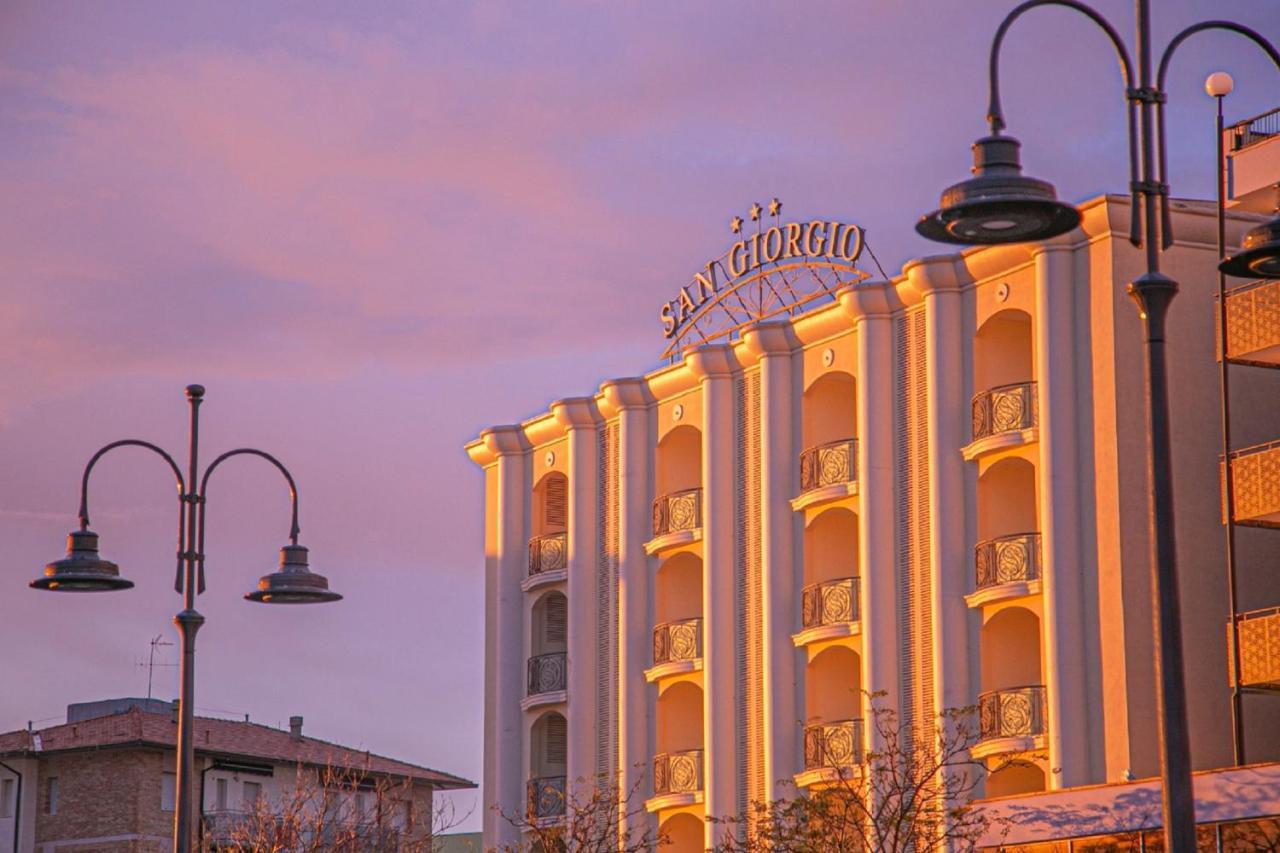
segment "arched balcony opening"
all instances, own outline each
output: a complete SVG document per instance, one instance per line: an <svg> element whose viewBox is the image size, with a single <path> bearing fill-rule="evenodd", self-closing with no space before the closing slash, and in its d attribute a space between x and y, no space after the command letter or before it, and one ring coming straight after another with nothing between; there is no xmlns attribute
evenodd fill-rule
<svg viewBox="0 0 1280 853"><path fill-rule="evenodd" d="M666 837L668 843L662 847L674 853L702 853L706 850L704 827L703 821L688 812L682 812L674 815L661 824L660 833Z"/></svg>
<svg viewBox="0 0 1280 853"><path fill-rule="evenodd" d="M1006 458L997 462L982 474L977 485L977 525L978 541L975 552L976 589L981 589L1002 584L1039 580L1040 545L1036 472L1032 463L1020 458Z"/></svg>
<svg viewBox="0 0 1280 853"><path fill-rule="evenodd" d="M977 331L974 341L973 441L1000 433L1023 430L1036 426L1035 367L1031 318L1026 312L1014 309L1005 309L988 318Z"/></svg>
<svg viewBox="0 0 1280 853"><path fill-rule="evenodd" d="M859 618L858 584L859 564L858 518L852 511L842 507L833 507L821 512L804 530L804 586L802 592L802 631L823 626L857 622Z"/></svg>
<svg viewBox="0 0 1280 853"><path fill-rule="evenodd" d="M986 798L993 798L1011 796L1047 790L1047 785L1044 771L1033 763L1017 761L1009 764L990 774L986 781Z"/></svg>
<svg viewBox="0 0 1280 853"><path fill-rule="evenodd" d="M703 789L703 692L698 685L688 681L675 684L662 693L657 702L656 727L656 752L653 769L654 796L695 794Z"/></svg>
<svg viewBox="0 0 1280 853"><path fill-rule="evenodd" d="M1047 732L1046 706L1041 645L1040 618L1024 607L1007 607L991 617L981 629L980 642L982 691L979 697L980 735L983 740L1028 739L1043 735Z"/></svg>
<svg viewBox="0 0 1280 853"><path fill-rule="evenodd" d="M845 646L832 646L819 653L808 664L805 677L806 723L804 732L805 770L850 767L861 763L863 738L861 672L861 662L857 653Z"/></svg>
<svg viewBox="0 0 1280 853"><path fill-rule="evenodd" d="M701 636L703 568L702 560L697 554L687 551L676 554L661 565L655 577L655 614L653 662L654 666L701 659L702 654L702 640Z"/></svg>
<svg viewBox="0 0 1280 853"><path fill-rule="evenodd" d="M546 573L566 570L568 510L568 479L562 472L549 472L533 488L531 504L531 523L533 535L529 543L529 576Z"/></svg>
<svg viewBox="0 0 1280 853"><path fill-rule="evenodd" d="M857 462L856 443L858 435L856 411L856 380L848 373L834 371L823 375L804 393L801 405L802 413L801 493L857 481Z"/></svg>
<svg viewBox="0 0 1280 853"><path fill-rule="evenodd" d="M568 609L565 595L557 591L551 591L539 598L534 604L531 611L531 656L528 663L528 695L532 696L566 690L566 662Z"/></svg>
<svg viewBox="0 0 1280 853"><path fill-rule="evenodd" d="M658 445L655 456L655 500L653 508L653 535L657 537L672 533L702 528L701 512L702 440L700 431L693 426L678 426L667 434Z"/></svg>
<svg viewBox="0 0 1280 853"><path fill-rule="evenodd" d="M550 712L539 717L530 728L529 757L530 778L527 791L529 812L537 819L557 818L563 816L565 811L567 760L567 723L564 716L556 712Z"/></svg>

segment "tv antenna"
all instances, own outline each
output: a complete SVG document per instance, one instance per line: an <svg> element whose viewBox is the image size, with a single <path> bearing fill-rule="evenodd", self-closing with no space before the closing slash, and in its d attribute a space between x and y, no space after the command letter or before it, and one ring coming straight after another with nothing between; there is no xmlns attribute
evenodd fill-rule
<svg viewBox="0 0 1280 853"><path fill-rule="evenodd" d="M158 635L150 641L150 651L148 660L145 665L148 669L148 677L147 700L152 698L154 668L158 667L173 668L177 664L169 663L155 663L156 651L158 647L172 647L173 643L163 639L163 635ZM137 666L144 666L140 661Z"/></svg>

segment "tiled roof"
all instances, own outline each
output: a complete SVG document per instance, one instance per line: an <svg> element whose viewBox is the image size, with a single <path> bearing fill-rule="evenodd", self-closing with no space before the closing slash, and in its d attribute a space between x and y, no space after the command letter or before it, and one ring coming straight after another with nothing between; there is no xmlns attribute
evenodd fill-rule
<svg viewBox="0 0 1280 853"><path fill-rule="evenodd" d="M475 783L443 772L305 736L295 739L289 732L250 722L198 717L195 721L195 748L198 754L281 763L323 766L410 778L427 783L438 789L475 788ZM41 753L140 745L175 748L177 729L171 714L153 714L134 708L128 712L45 728L34 732L39 737ZM0 734L0 755L28 754L34 750L33 734L24 729Z"/></svg>

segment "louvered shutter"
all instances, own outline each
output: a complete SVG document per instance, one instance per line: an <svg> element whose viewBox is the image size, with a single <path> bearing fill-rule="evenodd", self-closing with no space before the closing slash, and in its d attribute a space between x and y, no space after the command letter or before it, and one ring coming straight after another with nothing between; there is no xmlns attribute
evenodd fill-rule
<svg viewBox="0 0 1280 853"><path fill-rule="evenodd" d="M567 529L567 515L568 511L567 502L567 478L559 475L554 475L547 481L545 493L544 516L545 529L549 532L560 532Z"/></svg>
<svg viewBox="0 0 1280 853"><path fill-rule="evenodd" d="M544 744L545 749L544 758L549 768L559 769L567 766L567 724L565 718L555 713L547 719L544 732L545 739Z"/></svg>
<svg viewBox="0 0 1280 853"><path fill-rule="evenodd" d="M544 639L546 648L559 650L565 648L567 644L567 599L559 593L554 593L547 597L545 608Z"/></svg>

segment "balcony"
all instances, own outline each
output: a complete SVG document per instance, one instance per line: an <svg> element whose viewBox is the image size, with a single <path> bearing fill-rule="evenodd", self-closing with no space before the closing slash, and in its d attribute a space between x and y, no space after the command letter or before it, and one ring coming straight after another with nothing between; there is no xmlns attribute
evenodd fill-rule
<svg viewBox="0 0 1280 853"><path fill-rule="evenodd" d="M205 842L213 846L234 845L238 836L252 835L254 828L254 816L251 812L242 810L212 810L204 812L201 816Z"/></svg>
<svg viewBox="0 0 1280 853"><path fill-rule="evenodd" d="M544 705L564 702L567 697L566 689L567 659L566 652L534 655L527 660L527 696L520 704L525 710Z"/></svg>
<svg viewBox="0 0 1280 853"><path fill-rule="evenodd" d="M791 637L798 648L819 641L854 636L859 632L859 577L849 577L819 582L805 586L802 591L802 630Z"/></svg>
<svg viewBox="0 0 1280 853"><path fill-rule="evenodd" d="M971 751L974 758L979 759L994 755L1026 752L1038 748L1042 748L1047 730L1047 708L1045 687L1040 684L986 692L979 696L979 741Z"/></svg>
<svg viewBox="0 0 1280 853"><path fill-rule="evenodd" d="M694 672L702 668L702 654L701 617L658 624L653 631L653 667L645 671L646 680L652 683L668 677Z"/></svg>
<svg viewBox="0 0 1280 853"><path fill-rule="evenodd" d="M798 786L807 786L819 783L848 779L863 762L864 729L862 720L854 719L806 725L804 729L804 771L796 776L795 781Z"/></svg>
<svg viewBox="0 0 1280 853"><path fill-rule="evenodd" d="M545 776L531 778L527 783L527 816L532 823L553 823L563 818L566 810L566 776Z"/></svg>
<svg viewBox="0 0 1280 853"><path fill-rule="evenodd" d="M531 538L528 544L528 575L522 586L526 591L540 586L565 580L567 576L567 532L558 532Z"/></svg>
<svg viewBox="0 0 1280 853"><path fill-rule="evenodd" d="M666 494L653 502L653 538L644 545L647 554L653 555L671 548L691 544L701 539L702 529L702 488L693 488Z"/></svg>
<svg viewBox="0 0 1280 853"><path fill-rule="evenodd" d="M1232 209L1272 215L1275 207L1275 183L1276 167L1280 160L1280 109L1273 110L1237 123L1225 130L1223 142L1228 154L1228 196Z"/></svg>
<svg viewBox="0 0 1280 853"><path fill-rule="evenodd" d="M1227 150L1234 152L1271 139L1280 133L1280 107L1254 117L1239 122L1227 128L1224 132Z"/></svg>
<svg viewBox="0 0 1280 853"><path fill-rule="evenodd" d="M1025 445L1038 439L1038 407L1036 382L1025 382L999 386L974 395L971 405L972 425L972 442L962 450L965 460L973 460L992 452Z"/></svg>
<svg viewBox="0 0 1280 853"><path fill-rule="evenodd" d="M1231 452L1231 459L1233 482L1235 523L1241 525L1263 527L1280 527L1280 440Z"/></svg>
<svg viewBox="0 0 1280 853"><path fill-rule="evenodd" d="M975 549L976 591L965 598L970 607L977 607L1013 598L1039 593L1041 587L1040 556L1040 534L1035 532L1010 535L979 542Z"/></svg>
<svg viewBox="0 0 1280 853"><path fill-rule="evenodd" d="M1280 607L1237 614L1235 622L1239 648L1241 685L1245 688L1270 691L1280 691ZM1229 625L1228 644L1232 642ZM1235 674L1229 670L1229 677Z"/></svg>
<svg viewBox="0 0 1280 853"><path fill-rule="evenodd" d="M858 494L857 475L857 439L840 439L805 449L800 456L801 495L791 500L792 509L798 511Z"/></svg>
<svg viewBox="0 0 1280 853"><path fill-rule="evenodd" d="M703 801L703 750L695 749L656 755L653 761L654 796L646 802L647 811L654 812L668 808L694 804Z"/></svg>
<svg viewBox="0 0 1280 853"><path fill-rule="evenodd" d="M1232 362L1270 367L1280 367L1280 279L1255 282L1232 289L1226 293L1228 358Z"/></svg>

